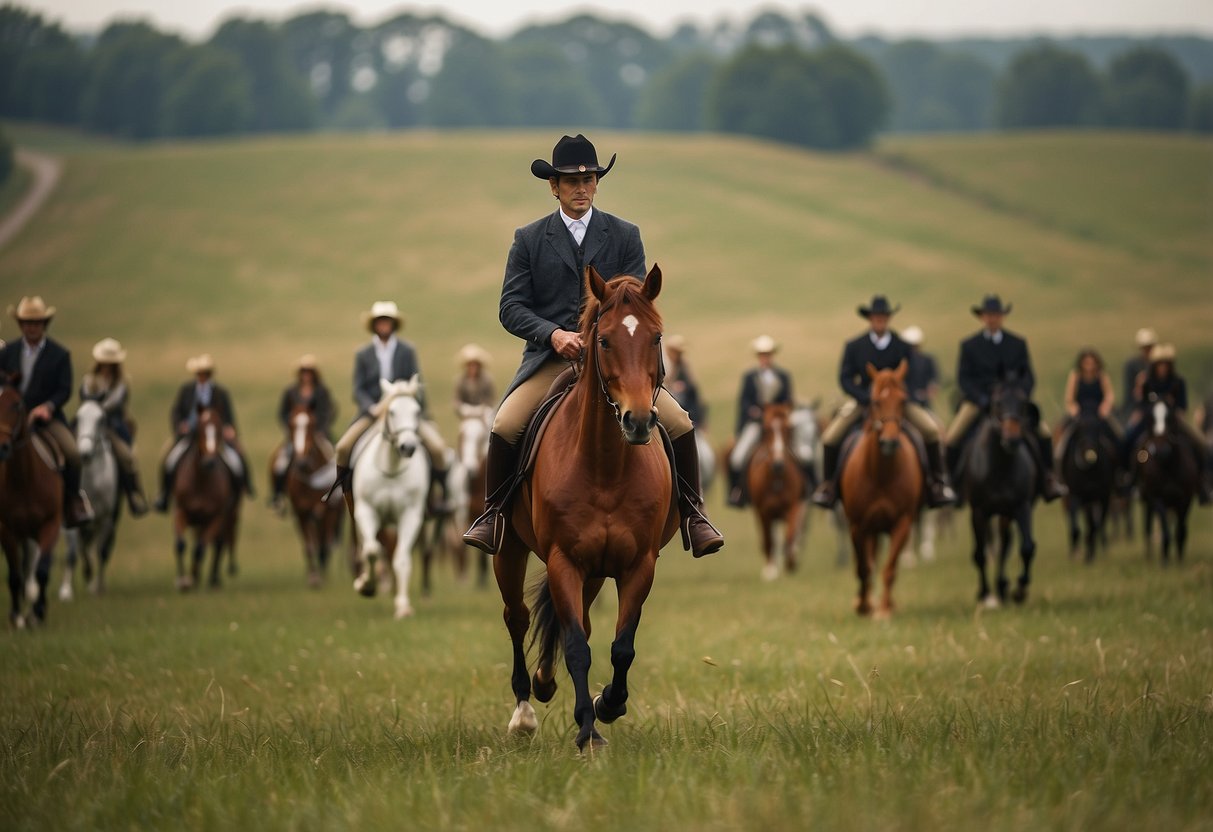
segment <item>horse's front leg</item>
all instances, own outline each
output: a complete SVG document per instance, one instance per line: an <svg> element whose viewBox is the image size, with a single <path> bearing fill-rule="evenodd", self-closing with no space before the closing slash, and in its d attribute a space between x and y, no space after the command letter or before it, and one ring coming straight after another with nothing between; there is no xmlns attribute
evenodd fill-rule
<svg viewBox="0 0 1213 832"><path fill-rule="evenodd" d="M533 707L529 702L531 694L531 681L527 671L525 647L525 638L530 626L530 611L524 600L524 591L528 553L512 533L507 533L500 552L492 559L496 580L504 604L503 619L509 633L512 645L512 662L511 687L515 697L516 706L508 726L508 733L534 733L538 728L538 722Z"/></svg>
<svg viewBox="0 0 1213 832"><path fill-rule="evenodd" d="M66 550L63 575L58 595L60 602L71 602L74 597L73 583L76 566L79 559L80 543L80 533L77 528L66 529ZM89 571L86 566L85 572Z"/></svg>
<svg viewBox="0 0 1213 832"><path fill-rule="evenodd" d="M1009 581L1006 575L1006 565L1009 558L1011 543L1011 518L1004 516L1000 516L998 522L999 541L998 546L998 562L996 583L998 599L1002 602L1006 602L1008 598Z"/></svg>
<svg viewBox="0 0 1213 832"><path fill-rule="evenodd" d="M221 587L221 563L225 540L224 529L226 517L220 512L199 536L198 545L198 552L204 556L206 545L209 544L212 551L212 557L209 581L209 587L213 589Z"/></svg>
<svg viewBox="0 0 1213 832"><path fill-rule="evenodd" d="M412 615L413 612L408 594L412 567L412 551L422 527L424 507L424 499L420 499L415 503L409 506L397 521L397 541L393 559L393 566L396 582L395 609L395 618L399 620Z"/></svg>
<svg viewBox="0 0 1213 832"><path fill-rule="evenodd" d="M373 507L363 499L355 501L354 520L360 543L360 552L361 570L355 579L353 585L355 591L367 598L373 598L377 590L377 571L378 561L382 554L382 546L378 540L379 522L377 514Z"/></svg>
<svg viewBox="0 0 1213 832"><path fill-rule="evenodd" d="M867 534L861 527L859 523L852 523L850 530L856 570L858 581L858 592L854 604L855 612L862 616L869 615L872 610L869 598L871 582L871 575L874 558L875 544L875 536Z"/></svg>
<svg viewBox="0 0 1213 832"><path fill-rule="evenodd" d="M611 660L613 668L612 680L594 701L594 708L597 719L608 724L627 713L626 703L629 696L627 684L628 672L635 658L635 637L644 603L651 589L654 575L657 552L652 552L640 560L638 566L617 583L619 606L616 633L611 650Z"/></svg>
<svg viewBox="0 0 1213 832"><path fill-rule="evenodd" d="M26 622L22 616L24 585L24 559L23 555L24 543L0 527L0 544L3 548L8 570L8 585L10 593L10 626L19 629L24 628Z"/></svg>
<svg viewBox="0 0 1213 832"><path fill-rule="evenodd" d="M563 633L566 665L575 689L574 719L579 727L576 743L579 750L584 750L588 744L592 749L606 744L606 740L596 731L593 701L589 691L588 674L591 664L591 652L584 626L584 577L558 549L549 554L547 572L554 608Z"/></svg>
<svg viewBox="0 0 1213 832"><path fill-rule="evenodd" d="M187 542L185 535L185 521L183 513L178 509L174 515L174 548L177 571L176 588L181 591L187 591L193 587L194 583L190 573L187 568L186 557Z"/></svg>
<svg viewBox="0 0 1213 832"><path fill-rule="evenodd" d="M915 516L912 512L902 516L891 532L887 560L882 572L883 591L877 615L878 618L889 618L895 606L892 597L892 589L896 578L898 562L901 553L908 542L915 523Z"/></svg>
<svg viewBox="0 0 1213 832"><path fill-rule="evenodd" d="M58 524L49 524L38 537L33 573L36 592L33 600L32 611L36 622L42 624L46 622L48 601L47 594L53 555L53 548L58 539L59 529Z"/></svg>
<svg viewBox="0 0 1213 832"><path fill-rule="evenodd" d="M987 546L990 533L990 525L989 518L983 510L972 506L970 518L974 542L972 559L978 572L978 587L977 602L988 608L996 608L1000 605L998 599L991 594L987 574Z"/></svg>
<svg viewBox="0 0 1213 832"><path fill-rule="evenodd" d="M1071 560L1078 555L1081 530L1078 513L1079 509L1076 498L1072 494L1065 499L1064 507L1066 514L1067 528L1069 544L1069 553Z"/></svg>
<svg viewBox="0 0 1213 832"><path fill-rule="evenodd" d="M1036 550L1036 543L1034 539L1032 507L1031 503L1025 503L1019 507L1014 518L1020 538L1020 555L1022 563L1022 570L1015 589L1012 595L1012 599L1015 603L1022 604L1028 598L1028 589L1031 579L1031 570Z"/></svg>
<svg viewBox="0 0 1213 832"><path fill-rule="evenodd" d="M798 551L799 543L802 538L803 523L802 519L806 512L806 503L797 499L792 505L785 519L785 541L784 545L785 561L785 568L788 573L794 573L798 565Z"/></svg>
<svg viewBox="0 0 1213 832"><path fill-rule="evenodd" d="M761 533L764 558L764 564L761 575L764 580L772 581L778 578L779 572L775 557L774 546L774 519L758 514L758 521Z"/></svg>
<svg viewBox="0 0 1213 832"><path fill-rule="evenodd" d="M1098 499L1092 499L1084 505L1087 527L1085 541L1085 562L1089 564L1095 560L1096 548L1102 525L1102 511Z"/></svg>

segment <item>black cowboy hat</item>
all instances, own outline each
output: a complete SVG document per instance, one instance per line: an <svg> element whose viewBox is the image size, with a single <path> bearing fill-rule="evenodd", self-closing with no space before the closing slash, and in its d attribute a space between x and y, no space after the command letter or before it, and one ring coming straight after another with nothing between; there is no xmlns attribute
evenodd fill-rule
<svg viewBox="0 0 1213 832"><path fill-rule="evenodd" d="M883 295L874 295L869 306L859 306L857 310L860 317L869 318L874 314L891 316L897 313L900 309L900 304L896 307L891 307L887 298Z"/></svg>
<svg viewBox="0 0 1213 832"><path fill-rule="evenodd" d="M615 162L617 154L613 154L606 168L599 166L595 146L583 135L579 133L576 137L564 136L558 141L553 150L551 164L539 158L532 162L531 171L535 177L546 180L563 174L596 173L600 179L607 174Z"/></svg>
<svg viewBox="0 0 1213 832"><path fill-rule="evenodd" d="M974 315L979 316L986 313L1000 314L1005 315L1010 313L1012 309L1012 304L1007 304L1004 308L998 294L991 294L984 297L981 304L971 308Z"/></svg>

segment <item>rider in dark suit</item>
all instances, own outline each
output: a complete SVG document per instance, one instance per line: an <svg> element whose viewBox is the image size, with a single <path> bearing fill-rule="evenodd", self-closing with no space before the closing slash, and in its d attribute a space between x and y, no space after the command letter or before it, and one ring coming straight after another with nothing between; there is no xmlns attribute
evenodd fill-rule
<svg viewBox="0 0 1213 832"><path fill-rule="evenodd" d="M791 374L774 363L774 356L780 346L771 336L763 334L751 343L758 364L743 375L739 392L734 444L727 461L728 491L726 497L728 504L736 508L745 507L749 498L742 474L746 471L750 460L761 438L763 413L766 404L793 404L793 384Z"/></svg>
<svg viewBox="0 0 1213 832"><path fill-rule="evenodd" d="M242 489L251 497L253 490L248 463L238 440L235 414L230 395L226 388L213 381L214 361L208 353L187 360L187 370L195 375L195 380L181 384L170 412L170 426L172 437L167 444L160 465L160 492L154 504L155 511L166 513L170 503L176 468L188 447L197 424L199 406L208 407L217 411L224 425L220 455Z"/></svg>
<svg viewBox="0 0 1213 832"><path fill-rule="evenodd" d="M995 386L1001 383L1015 383L1030 397L1036 383L1026 341L1021 337L1002 328L1003 319L1011 310L1011 305L1003 306L998 295L987 295L980 306L972 307L972 313L982 320L984 329L961 342L958 361L957 380L963 400L946 432L950 466L954 468L959 459L961 444L972 425L981 414L988 411ZM1039 491L1046 501L1052 501L1065 494L1065 490L1057 481L1054 470L1051 434L1037 408L1032 407L1036 422L1036 430L1027 434L1036 440L1025 443L1032 453L1036 464Z"/></svg>
<svg viewBox="0 0 1213 832"><path fill-rule="evenodd" d="M503 508L507 489L517 466L518 447L525 428L553 381L584 349L578 329L586 268L592 266L607 279L622 275L645 278L645 255L638 227L592 206L598 185L614 164L614 156L606 167L599 166L595 146L582 135L562 137L553 150L551 163L536 159L531 166L531 174L547 183L560 208L516 231L507 259L498 313L504 328L525 342L520 366L494 419L487 462L486 511L463 536L466 543L489 553L497 553L504 534ZM690 418L664 387L655 401L659 419L671 438L677 475L682 483L679 511L695 557L712 553L723 545L723 538L704 515L699 478L698 452Z"/></svg>
<svg viewBox="0 0 1213 832"><path fill-rule="evenodd" d="M40 296L22 298L16 306L9 306L9 313L17 320L23 336L0 348L0 370L11 377L19 377L17 384L27 411L29 423L59 449L64 459L64 525L75 528L93 519L92 510L80 487L81 473L81 458L72 432L67 425L64 409L73 392L73 377L70 351L45 335L57 309L45 304Z"/></svg>

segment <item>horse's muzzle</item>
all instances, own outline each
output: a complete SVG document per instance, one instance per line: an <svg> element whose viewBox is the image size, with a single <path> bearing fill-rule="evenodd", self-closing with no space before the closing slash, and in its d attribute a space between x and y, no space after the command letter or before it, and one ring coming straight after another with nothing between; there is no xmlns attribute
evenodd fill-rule
<svg viewBox="0 0 1213 832"><path fill-rule="evenodd" d="M649 413L646 421L642 422L636 419L632 411L626 411L620 419L620 424L625 438L631 445L646 445L650 440L652 431L657 425L657 412L654 407Z"/></svg>
<svg viewBox="0 0 1213 832"><path fill-rule="evenodd" d="M414 441L403 441L398 446L398 451L402 458L411 458L417 449L417 443Z"/></svg>
<svg viewBox="0 0 1213 832"><path fill-rule="evenodd" d="M879 447L880 453L885 457L892 457L897 451L900 445L900 441L895 438L890 439L879 439Z"/></svg>

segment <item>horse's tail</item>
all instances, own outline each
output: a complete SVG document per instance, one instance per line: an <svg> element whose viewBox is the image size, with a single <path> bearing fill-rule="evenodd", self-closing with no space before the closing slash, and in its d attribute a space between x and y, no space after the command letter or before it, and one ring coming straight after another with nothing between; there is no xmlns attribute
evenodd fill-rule
<svg viewBox="0 0 1213 832"><path fill-rule="evenodd" d="M530 648L534 650L538 648L538 667L553 668L560 654L562 639L561 625L557 615L546 573L540 579L534 588L532 602L530 606L531 622L531 633Z"/></svg>

